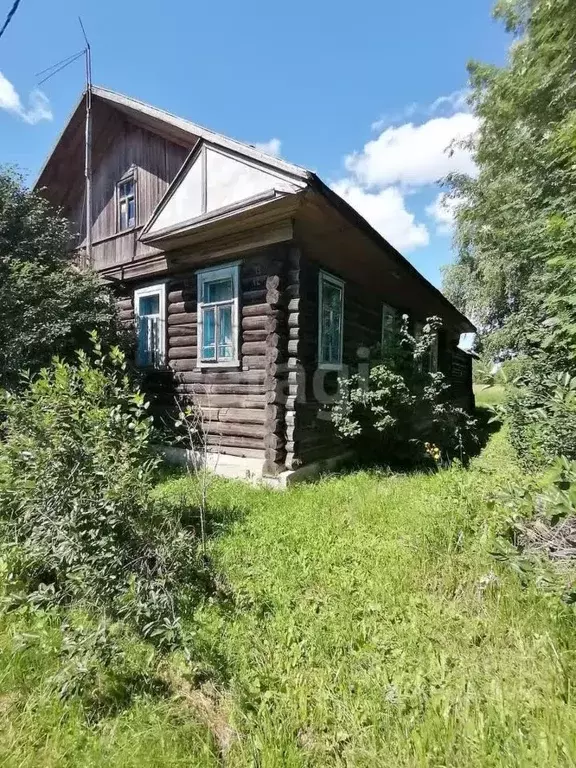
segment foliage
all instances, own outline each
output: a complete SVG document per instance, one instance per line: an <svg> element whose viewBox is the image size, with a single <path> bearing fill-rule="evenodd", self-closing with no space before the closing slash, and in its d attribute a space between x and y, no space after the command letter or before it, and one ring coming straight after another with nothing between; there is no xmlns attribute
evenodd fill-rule
<svg viewBox="0 0 576 768"><path fill-rule="evenodd" d="M218 518L217 535L208 540L209 554L230 589L230 601L205 601L194 614L195 649L203 649L220 669L222 697L206 696L206 688L187 686L180 654L165 657L162 669L151 667L144 652L114 635L111 641L122 644L124 665L132 675L151 679L138 693L101 716L96 727L86 719L76 691L63 698L54 697L52 684L64 653L61 624L41 611L0 614L0 699L3 717L0 761L7 766L197 766L201 768L264 765L268 768L354 766L509 768L524 766L564 768L576 761L572 691L576 675L574 608L517 577L512 570L494 561L495 537L509 513L499 506L489 509L486 498L497 488L522 482L523 476L501 431L466 471L458 467L408 475L359 472L279 492L216 478L211 486L209 516ZM197 479L184 474L165 477L153 494L168 507L180 508L183 497L192 503L198 496ZM158 696L152 683L158 676L170 681L169 696ZM95 692L105 671L89 664ZM82 659L84 643L70 658L71 663ZM226 728L236 730L237 739L225 740Z"/></svg>
<svg viewBox="0 0 576 768"><path fill-rule="evenodd" d="M571 460L576 459L576 378L567 373L544 373L538 368L526 370L524 374L516 379L513 386L509 387L502 412L509 424L511 442L525 466L529 468L536 468L550 464L559 456L564 456Z"/></svg>
<svg viewBox="0 0 576 768"><path fill-rule="evenodd" d="M408 332L408 320L405 316L399 331L381 352L381 359L364 366L365 370L340 379L337 399L332 408L332 420L339 434L344 438L352 441L363 454L377 460L400 460L424 458L426 454L436 461L449 459L457 454L462 460L466 445L473 435L474 419L450 400L449 386L443 373L427 371L433 337L440 324L439 318L429 318L420 338L416 339Z"/></svg>
<svg viewBox="0 0 576 768"><path fill-rule="evenodd" d="M123 354L114 346L106 356L95 336L93 357L81 351L76 366L57 359L35 377L27 377L21 393L6 393L2 405L6 415L0 442L0 551L8 567L10 603L44 606L81 602L106 616L123 620L160 645L173 645L181 640L179 610L191 598L197 573L196 549L193 534L184 528L177 514L168 514L148 499L159 460L151 455L152 425L144 395L131 387Z"/></svg>
<svg viewBox="0 0 576 768"><path fill-rule="evenodd" d="M573 74L576 67L576 20L570 0L500 0L495 13L515 36L506 66L500 68L475 62L469 65L471 88L470 103L479 122L477 136L468 142L478 169L477 177L453 176L448 180L452 196L458 199L456 238L459 253L457 264L446 273L445 287L450 296L477 321L487 335L484 342L488 354L520 350L532 355L544 348L559 360L574 362L576 332L575 275L572 262L576 243L576 166L574 162L576 131L576 90Z"/></svg>
<svg viewBox="0 0 576 768"><path fill-rule="evenodd" d="M58 215L40 195L25 189L22 178L12 171L0 169L0 387L13 387L19 382L19 371L26 369L34 371L49 363L52 355L71 357L75 349L88 346L88 332L97 329L104 341L117 339L116 312L112 297L94 273L78 271L70 262L71 232L67 221Z"/></svg>

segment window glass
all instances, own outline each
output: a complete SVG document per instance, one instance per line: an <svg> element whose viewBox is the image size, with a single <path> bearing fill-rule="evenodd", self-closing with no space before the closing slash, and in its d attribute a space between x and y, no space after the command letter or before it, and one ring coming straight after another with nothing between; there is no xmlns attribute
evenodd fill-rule
<svg viewBox="0 0 576 768"><path fill-rule="evenodd" d="M164 364L164 325L165 321L164 314L164 287L160 286L156 289L144 289L135 291L135 308L137 324L137 365L144 367L158 367Z"/></svg>
<svg viewBox="0 0 576 768"><path fill-rule="evenodd" d="M118 211L118 226L120 231L136 225L136 211L135 188L134 178L130 178L118 184L117 189Z"/></svg>
<svg viewBox="0 0 576 768"><path fill-rule="evenodd" d="M343 283L329 278L321 273L320 281L320 363L337 366L342 363L342 336L343 314Z"/></svg>
<svg viewBox="0 0 576 768"><path fill-rule="evenodd" d="M203 301L206 303L218 302L233 299L233 280L228 278L223 280L216 280L205 283L204 297Z"/></svg>
<svg viewBox="0 0 576 768"><path fill-rule="evenodd" d="M198 273L199 317L199 352L200 362L213 363L229 363L237 360L238 354L238 265L207 270Z"/></svg>

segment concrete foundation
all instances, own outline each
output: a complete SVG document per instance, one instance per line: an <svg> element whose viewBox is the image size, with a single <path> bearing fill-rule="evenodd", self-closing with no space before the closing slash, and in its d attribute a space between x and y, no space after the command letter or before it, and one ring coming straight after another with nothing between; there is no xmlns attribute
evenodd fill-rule
<svg viewBox="0 0 576 768"><path fill-rule="evenodd" d="M262 484L275 488L281 489L300 482L310 482L318 479L321 475L336 471L347 462L353 458L353 453L349 451L333 457L311 463L294 470L287 470L274 477L263 475L264 460L255 458L239 457L225 454L207 453L206 458L206 465L209 470L220 476L232 479L237 479L256 484ZM203 455L199 452L183 448L163 446L159 450L167 463L184 467L201 467L203 462Z"/></svg>

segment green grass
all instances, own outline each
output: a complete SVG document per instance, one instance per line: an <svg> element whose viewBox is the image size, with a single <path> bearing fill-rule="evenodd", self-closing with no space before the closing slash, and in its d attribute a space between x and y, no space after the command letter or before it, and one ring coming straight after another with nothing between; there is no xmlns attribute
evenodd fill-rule
<svg viewBox="0 0 576 768"><path fill-rule="evenodd" d="M500 385L495 385L490 387L486 387L483 385L474 385L474 392L477 406L490 406L497 405L503 402L505 394L505 388Z"/></svg>
<svg viewBox="0 0 576 768"><path fill-rule="evenodd" d="M575 710L572 689L575 678L575 623L572 609L532 588L523 589L514 572L500 569L490 554L502 516L486 503L492 490L519 476L504 433L497 434L468 470L456 468L432 474L391 475L361 472L279 492L216 479L209 492L217 526L209 552L231 596L229 601L209 601L198 610L193 622L197 662L214 670L219 698L209 686L200 692L176 686L175 694L162 698L142 691L128 706L89 725L77 701L62 702L49 693L49 678L57 667L58 626L42 628L43 641L20 650L13 636L28 626L26 616L4 616L0 646L0 766L279 766L350 766L484 768L492 766L576 766ZM195 497L194 486L186 476L164 480L156 492L169 503ZM173 659L172 679L180 679Z"/></svg>

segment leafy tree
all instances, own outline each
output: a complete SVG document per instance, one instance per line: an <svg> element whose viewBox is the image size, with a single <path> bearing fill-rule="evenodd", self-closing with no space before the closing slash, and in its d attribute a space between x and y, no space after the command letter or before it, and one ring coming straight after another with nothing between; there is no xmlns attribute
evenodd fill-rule
<svg viewBox="0 0 576 768"><path fill-rule="evenodd" d="M104 339L115 334L115 307L111 295L94 274L79 271L70 260L71 233L68 222L54 211L47 201L38 194L27 190L20 175L8 169L0 169L0 387L13 387L22 369L36 370L50 361L52 355L69 356L77 348L86 346L89 331L96 329Z"/></svg>
<svg viewBox="0 0 576 768"><path fill-rule="evenodd" d="M456 242L458 249L457 263L445 274L445 290L462 309L474 316L487 333L486 350L493 353L504 350L522 351L532 356L547 349L540 362L554 369L574 363L576 351L576 316L574 255L576 246L576 16L571 0L500 0L494 11L514 37L506 67L495 67L474 62L469 65L471 92L470 102L480 122L477 136L469 141L479 171L476 178L456 174L449 179L451 194L462 201L457 212Z"/></svg>

